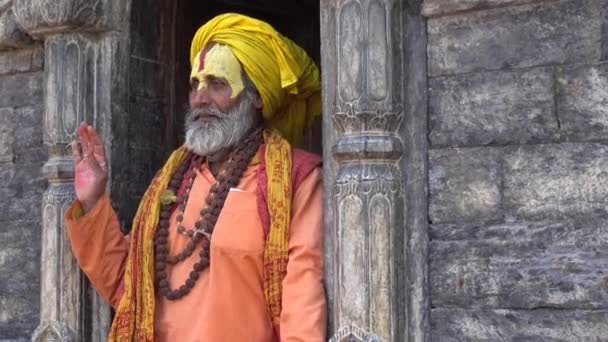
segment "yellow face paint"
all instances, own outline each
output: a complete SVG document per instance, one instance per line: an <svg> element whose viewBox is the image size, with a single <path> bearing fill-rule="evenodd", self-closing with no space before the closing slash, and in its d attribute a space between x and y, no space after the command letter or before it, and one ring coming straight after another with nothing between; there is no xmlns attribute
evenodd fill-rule
<svg viewBox="0 0 608 342"><path fill-rule="evenodd" d="M203 90L208 87L207 80L208 75L218 78L224 78L228 83L232 90L231 98L234 99L243 91L244 87L243 81L241 76L242 70L240 63L228 46L221 44L215 44L212 48L207 51L203 49L195 57L190 76L190 80L195 79L199 81L197 91Z"/></svg>

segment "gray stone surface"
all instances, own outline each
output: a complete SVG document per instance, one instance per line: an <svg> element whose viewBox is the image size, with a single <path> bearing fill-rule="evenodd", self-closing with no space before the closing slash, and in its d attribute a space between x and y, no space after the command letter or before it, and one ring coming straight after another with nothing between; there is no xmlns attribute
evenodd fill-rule
<svg viewBox="0 0 608 342"><path fill-rule="evenodd" d="M42 122L44 115L42 106L34 106L32 107L24 107L15 109L14 115L15 119L15 158L18 163L25 164L40 164L47 159L47 154L43 147L43 126L39 124Z"/></svg>
<svg viewBox="0 0 608 342"><path fill-rule="evenodd" d="M487 147L489 148L462 148L438 149L429 151L429 218L432 223L467 221L472 220L498 220L502 218L501 170L500 165L500 149Z"/></svg>
<svg viewBox="0 0 608 342"><path fill-rule="evenodd" d="M600 342L605 341L608 334L608 310L554 310L550 309L528 310L518 310L448 309L432 309L432 341L442 342L485 341L541 342Z"/></svg>
<svg viewBox="0 0 608 342"><path fill-rule="evenodd" d="M485 70L520 68L558 63L558 64L599 60L601 56L602 12L602 0L562 0L560 1L494 9L461 15L443 17L428 20L429 44L428 48L429 60L429 76L435 76Z"/></svg>
<svg viewBox="0 0 608 342"><path fill-rule="evenodd" d="M433 147L495 145L536 143L556 140L558 133L558 123L554 113L554 83L553 70L549 68L535 68L513 72L491 72L441 77L430 80L429 106L430 126L430 139Z"/></svg>
<svg viewBox="0 0 608 342"><path fill-rule="evenodd" d="M22 221L18 224L13 224L9 226L12 231L0 231L0 269L4 275L10 274L10 277L6 276L0 277L0 337L6 339L12 339L26 338L35 328L38 322L39 298L39 248L30 242L39 240L39 231L33 231L30 226L38 227L39 222L33 221ZM6 222L0 221L4 227Z"/></svg>
<svg viewBox="0 0 608 342"><path fill-rule="evenodd" d="M503 7L512 6L544 1L547 0L448 0L450 1L442 0L423 0L421 11L424 16L429 17L448 15L466 11L487 9L497 7Z"/></svg>
<svg viewBox="0 0 608 342"><path fill-rule="evenodd" d="M41 168L46 158L42 144L42 112L39 107L8 109L0 109L0 131L11 125L14 129L12 145L14 149L14 157L10 162L0 163L0 235L0 274L5 275L0 277L0 339L16 340L28 339L38 324L40 308L40 255L41 199L46 183L41 173ZM5 118L10 118L9 122L3 122Z"/></svg>
<svg viewBox="0 0 608 342"><path fill-rule="evenodd" d="M579 144L566 144L523 146L516 148L505 154L504 187L504 206L509 216L521 219L535 220L558 219L573 217L583 218L588 217L608 217L608 189L606 185L608 181L608 144L600 143L583 143Z"/></svg>
<svg viewBox="0 0 608 342"><path fill-rule="evenodd" d="M43 77L42 73L37 72L35 73L17 74L3 77L0 86L0 108L9 107L21 107L31 105L38 105L42 102Z"/></svg>
<svg viewBox="0 0 608 342"><path fill-rule="evenodd" d="M30 47L26 49L13 50L0 53L0 75L21 73L40 70L42 66L42 59L39 57L42 53L42 48L38 46L34 48Z"/></svg>
<svg viewBox="0 0 608 342"><path fill-rule="evenodd" d="M15 132L14 117L14 113L12 108L1 108L0 111L0 163L12 163L14 160L14 138Z"/></svg>
<svg viewBox="0 0 608 342"><path fill-rule="evenodd" d="M602 61L606 61L608 58L608 2L604 2L601 9L602 11L602 15L603 19L602 24L602 36L601 40L602 56Z"/></svg>
<svg viewBox="0 0 608 342"><path fill-rule="evenodd" d="M557 80L557 113L560 120L563 139L570 141L583 141L604 140L608 139L608 63L588 66L569 66L560 69Z"/></svg>
<svg viewBox="0 0 608 342"><path fill-rule="evenodd" d="M479 307L529 309L549 307L563 309L608 309L608 223L604 219L534 223L513 223L479 226L472 224L458 224L433 226L430 258L432 306L437 307L475 308Z"/></svg>

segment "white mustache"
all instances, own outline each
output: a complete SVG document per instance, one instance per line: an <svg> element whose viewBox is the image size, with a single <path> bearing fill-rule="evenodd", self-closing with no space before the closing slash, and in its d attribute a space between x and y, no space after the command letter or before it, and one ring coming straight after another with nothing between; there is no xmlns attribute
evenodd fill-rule
<svg viewBox="0 0 608 342"><path fill-rule="evenodd" d="M192 108L189 110L186 119L187 123L192 123L198 120L202 116L213 116L220 119L226 118L230 114L224 112L213 106L201 106L203 107Z"/></svg>

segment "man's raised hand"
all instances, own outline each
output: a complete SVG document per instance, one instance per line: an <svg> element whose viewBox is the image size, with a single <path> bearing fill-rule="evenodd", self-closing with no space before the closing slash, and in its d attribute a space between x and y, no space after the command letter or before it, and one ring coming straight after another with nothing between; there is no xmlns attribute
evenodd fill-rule
<svg viewBox="0 0 608 342"><path fill-rule="evenodd" d="M78 128L81 150L78 146L78 142L74 141L71 142L72 156L74 163L75 191L78 199L85 213L91 210L95 204L102 196L105 191L108 176L107 161L103 144L99 136L93 127L83 121Z"/></svg>

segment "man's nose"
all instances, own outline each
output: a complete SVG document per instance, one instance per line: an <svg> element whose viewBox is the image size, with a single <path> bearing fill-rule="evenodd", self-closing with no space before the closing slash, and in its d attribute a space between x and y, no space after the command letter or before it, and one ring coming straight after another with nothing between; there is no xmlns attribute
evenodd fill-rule
<svg viewBox="0 0 608 342"><path fill-rule="evenodd" d="M190 102L191 107L197 107L210 104L210 99L207 88L202 88L204 89L199 89L193 90L190 99L191 104Z"/></svg>

